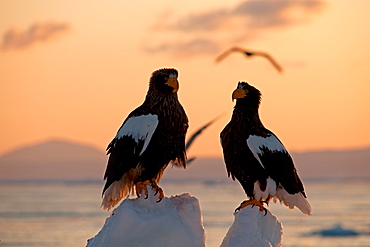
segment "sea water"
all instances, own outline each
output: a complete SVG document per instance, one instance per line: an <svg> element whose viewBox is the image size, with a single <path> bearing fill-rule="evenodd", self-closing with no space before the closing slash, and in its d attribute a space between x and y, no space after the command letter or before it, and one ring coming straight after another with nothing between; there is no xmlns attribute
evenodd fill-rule
<svg viewBox="0 0 370 247"><path fill-rule="evenodd" d="M100 207L103 183L98 181L0 181L0 246L32 246L43 247L60 246L67 247L86 246L86 240L96 235L103 225L110 212L103 211ZM313 216L305 216L297 209L291 210L279 204L270 203L269 210L279 218L284 227L283 246L288 247L301 247L316 246L327 247L370 246L370 179L350 179L322 180L304 179L307 194L313 209ZM234 219L233 211L246 197L239 184L228 179L216 180L168 180L164 179L160 184L167 196L188 192L199 199L206 233L206 247L212 247L219 246ZM329 237L311 233L333 228L339 224L342 228L354 230L359 235L350 237Z"/></svg>

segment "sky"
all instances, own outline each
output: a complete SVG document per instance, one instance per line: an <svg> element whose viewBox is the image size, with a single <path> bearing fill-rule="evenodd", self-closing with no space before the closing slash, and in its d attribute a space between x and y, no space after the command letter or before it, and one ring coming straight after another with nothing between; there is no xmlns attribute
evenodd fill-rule
<svg viewBox="0 0 370 247"><path fill-rule="evenodd" d="M186 111L190 122L189 134L218 115L222 116L200 136L189 150L188 156L223 156L218 135L230 119L234 104L231 100L231 94L239 81L246 81L261 90L263 96L260 108L260 116L263 124L280 138L288 150L296 152L361 148L370 146L370 33L367 28L370 23L370 0L307 0L297 1L279 0L249 1L245 0L179 1L166 0L150 1L85 1L45 1L37 0L23 1L1 0L0 8L0 155L21 147L55 139L61 139L94 146L103 152L128 114L144 101L151 73L159 68L172 67L179 71L179 99ZM260 57L249 58L237 53L232 54L219 63L214 62L216 57L233 45L254 50L269 52L284 68L284 73L278 73L267 60Z"/></svg>

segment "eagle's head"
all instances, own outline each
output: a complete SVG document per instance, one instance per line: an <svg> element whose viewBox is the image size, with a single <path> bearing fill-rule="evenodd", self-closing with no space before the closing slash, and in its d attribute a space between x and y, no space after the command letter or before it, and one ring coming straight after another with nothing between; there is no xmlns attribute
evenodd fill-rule
<svg viewBox="0 0 370 247"><path fill-rule="evenodd" d="M256 88L252 86L246 82L239 82L237 88L233 91L232 96L232 100L236 99L237 100L236 104L239 105L245 105L253 108L256 107L258 108L259 105L261 100L261 92Z"/></svg>
<svg viewBox="0 0 370 247"><path fill-rule="evenodd" d="M177 92L179 88L179 84L177 79L178 75L178 71L176 69L170 68L164 68L153 72L151 77L150 80L150 88L155 90L161 93L168 94L175 93Z"/></svg>

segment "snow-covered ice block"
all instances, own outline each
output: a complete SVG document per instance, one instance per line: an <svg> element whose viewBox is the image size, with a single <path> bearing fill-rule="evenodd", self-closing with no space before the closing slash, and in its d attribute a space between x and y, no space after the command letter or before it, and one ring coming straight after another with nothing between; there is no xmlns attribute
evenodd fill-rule
<svg viewBox="0 0 370 247"><path fill-rule="evenodd" d="M205 234L198 199L186 193L177 196L165 197L158 203L155 201L159 199L149 190L149 197L145 200L143 196L135 199L126 199L112 212L111 216L107 218L105 224L96 236L88 240L87 247L100 247L104 246L111 247L119 246L136 247L142 246L161 247L171 247L175 246L180 247L205 247Z"/></svg>
<svg viewBox="0 0 370 247"><path fill-rule="evenodd" d="M232 225L226 235L220 247L281 247L282 245L283 228L281 223L276 216L272 215L270 211L267 210L267 214L265 216L265 211L261 212L257 206L253 207L250 205L243 208L239 212L234 213L235 217L234 221Z"/></svg>

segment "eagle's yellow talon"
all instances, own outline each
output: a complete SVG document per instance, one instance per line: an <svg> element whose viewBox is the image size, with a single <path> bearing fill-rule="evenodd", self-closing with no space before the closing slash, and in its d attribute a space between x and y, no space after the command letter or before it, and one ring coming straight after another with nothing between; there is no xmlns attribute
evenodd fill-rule
<svg viewBox="0 0 370 247"><path fill-rule="evenodd" d="M136 193L138 197L140 197L141 193L142 195L144 190L145 199L149 198L148 197L148 190L147 185L151 186L152 190L155 191L154 196L158 195L159 200L156 202L160 202L164 197L164 193L162 189L158 186L156 182L148 180L147 180L143 182L137 182L136 185Z"/></svg>
<svg viewBox="0 0 370 247"><path fill-rule="evenodd" d="M136 193L139 198L142 193L143 190L144 192L145 197L143 198L147 199L148 197L148 192L147 185L151 185L151 182L148 180L147 180L143 182L137 182L136 185Z"/></svg>
<svg viewBox="0 0 370 247"><path fill-rule="evenodd" d="M159 201L158 199L157 203L161 201L163 199L164 195L164 193L162 189L154 182L153 181L152 187L154 191L155 189L155 193L154 195L155 197L158 193L158 197Z"/></svg>
<svg viewBox="0 0 370 247"><path fill-rule="evenodd" d="M259 211L265 211L265 215L267 214L267 210L265 209L263 205L263 201L259 201L259 200L254 199L252 200L247 200L242 202L239 207L235 209L235 213L236 212L249 205L252 205L252 207L257 206L259 207Z"/></svg>
<svg viewBox="0 0 370 247"><path fill-rule="evenodd" d="M159 194L158 197L159 200L156 202L158 203L164 198L164 194L163 190L159 187L158 188L156 194L158 193Z"/></svg>

